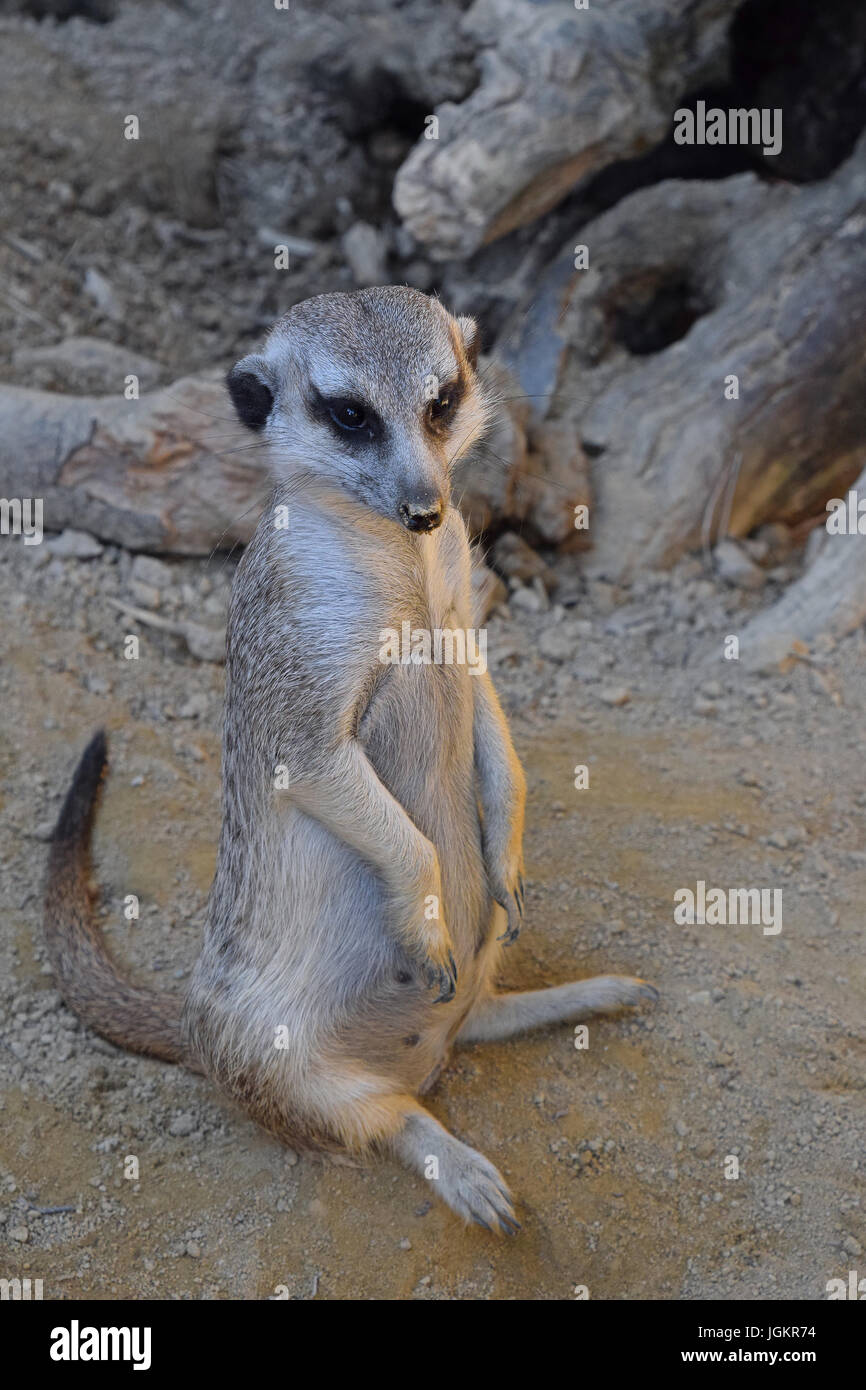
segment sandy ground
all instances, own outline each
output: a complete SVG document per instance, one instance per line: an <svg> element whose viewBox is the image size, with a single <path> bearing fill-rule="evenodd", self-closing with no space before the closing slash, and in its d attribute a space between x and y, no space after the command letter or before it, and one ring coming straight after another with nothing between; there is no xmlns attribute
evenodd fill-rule
<svg viewBox="0 0 866 1390"><path fill-rule="evenodd" d="M122 659L123 621L104 596L128 591L131 558L110 548L93 561L63 560L8 539L0 552L0 600L7 624L0 661L3 891L0 1171L0 1275L42 1277L45 1298L97 1298L570 1299L584 1285L593 1299L824 1298L826 1281L864 1265L864 891L866 887L863 750L866 656L863 634L774 678L749 676L717 653L759 599L714 585L695 560L620 592L564 573L557 606L529 613L525 592L489 622L491 662L528 775L528 926L507 959L507 985L527 987L610 970L647 976L662 990L655 1010L590 1024L588 1048L577 1050L571 1027L456 1051L429 1102L438 1116L500 1165L518 1197L522 1232L510 1241L462 1227L418 1179L387 1163L364 1169L301 1160L259 1131L200 1077L119 1051L80 1026L57 997L40 938L40 884L48 830L77 754L94 726L109 727L113 765L95 841L108 940L141 979L180 990L195 957L217 839L222 668L193 661L177 639L144 630L139 661ZM676 925L673 894L701 879L709 886L782 889L783 931L767 936L760 925ZM219 616L232 563L174 562L158 575L162 612ZM124 921L123 898L140 898L140 921ZM590 788L574 789L576 764L590 767ZM138 1181L123 1177L129 1155L138 1157Z"/></svg>

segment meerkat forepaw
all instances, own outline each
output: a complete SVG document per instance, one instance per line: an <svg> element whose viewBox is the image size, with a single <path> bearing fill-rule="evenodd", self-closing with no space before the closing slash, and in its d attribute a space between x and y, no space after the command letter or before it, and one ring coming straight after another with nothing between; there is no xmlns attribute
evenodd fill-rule
<svg viewBox="0 0 866 1390"><path fill-rule="evenodd" d="M445 961L441 962L429 959L422 965L422 974L426 985L431 989L436 988L438 992L433 1002L437 1003L450 1001L455 996L458 972L452 950L448 949Z"/></svg>
<svg viewBox="0 0 866 1390"><path fill-rule="evenodd" d="M495 901L507 912L507 923L505 932L497 939L510 946L518 937L523 923L525 900L525 886L521 867L515 866L510 872L498 877L492 884L492 893Z"/></svg>

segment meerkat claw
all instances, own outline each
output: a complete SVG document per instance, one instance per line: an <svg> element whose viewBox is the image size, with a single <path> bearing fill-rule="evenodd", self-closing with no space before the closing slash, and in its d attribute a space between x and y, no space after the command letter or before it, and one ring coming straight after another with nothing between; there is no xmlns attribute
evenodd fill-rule
<svg viewBox="0 0 866 1390"><path fill-rule="evenodd" d="M424 970L425 982L430 989L438 987L439 991L433 1003L449 1002L455 995L458 974L453 952L449 951L447 964L443 965L428 964Z"/></svg>

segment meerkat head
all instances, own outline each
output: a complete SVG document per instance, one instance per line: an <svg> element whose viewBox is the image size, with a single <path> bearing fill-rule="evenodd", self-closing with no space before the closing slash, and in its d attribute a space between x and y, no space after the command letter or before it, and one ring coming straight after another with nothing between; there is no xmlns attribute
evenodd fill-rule
<svg viewBox="0 0 866 1390"><path fill-rule="evenodd" d="M394 286L322 295L299 303L273 327L262 353L244 357L228 374L228 388L241 421L267 440L274 475L281 480L311 474L414 532L432 531L440 525L450 500L450 474L454 465L479 437L488 420L477 372L479 337L474 319L450 315L438 301L410 288Z"/></svg>

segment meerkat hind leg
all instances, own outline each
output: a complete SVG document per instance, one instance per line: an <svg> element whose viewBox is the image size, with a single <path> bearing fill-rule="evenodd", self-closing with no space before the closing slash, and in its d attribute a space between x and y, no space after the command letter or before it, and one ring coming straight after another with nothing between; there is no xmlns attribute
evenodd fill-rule
<svg viewBox="0 0 866 1390"><path fill-rule="evenodd" d="M562 1022L574 1022L593 1015L613 1012L621 1008L659 999L657 990L642 979L608 974L538 990L489 995L481 999L471 1011L456 1037L457 1042L493 1041L508 1038L531 1029Z"/></svg>
<svg viewBox="0 0 866 1390"><path fill-rule="evenodd" d="M427 1178L432 1188L464 1221L473 1222L487 1229L513 1234L519 1229L508 1188L495 1166L480 1153L456 1138L431 1114L415 1103L402 1128L389 1138L388 1147L404 1164Z"/></svg>

